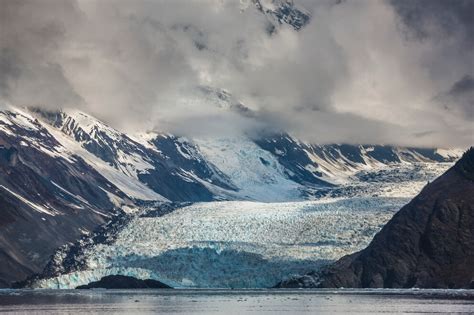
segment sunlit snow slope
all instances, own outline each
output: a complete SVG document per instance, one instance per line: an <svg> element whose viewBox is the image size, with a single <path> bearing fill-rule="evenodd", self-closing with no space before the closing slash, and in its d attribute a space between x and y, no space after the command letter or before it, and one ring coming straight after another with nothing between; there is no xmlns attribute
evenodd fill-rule
<svg viewBox="0 0 474 315"><path fill-rule="evenodd" d="M194 140L205 157L208 160L222 171L240 190L234 194L237 198L270 202L296 200L301 199L301 185L289 179L286 175L284 169L275 157L269 152L261 148L247 138L239 137L225 138L197 139Z"/></svg>

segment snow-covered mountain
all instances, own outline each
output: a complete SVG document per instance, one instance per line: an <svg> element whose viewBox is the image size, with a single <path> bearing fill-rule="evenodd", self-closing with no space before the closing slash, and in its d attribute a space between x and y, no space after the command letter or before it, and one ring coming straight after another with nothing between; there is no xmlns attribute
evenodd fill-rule
<svg viewBox="0 0 474 315"><path fill-rule="evenodd" d="M130 202L129 197L115 185L106 178L106 171L103 172L91 166L94 158L88 161L79 156L67 151L52 134L29 114L18 110L5 110L0 113L0 201L2 212L0 246L1 263L0 274L0 284L5 285L14 280L21 279L32 273L41 271L53 251L59 246L77 239L83 234L108 221L116 215L123 211L121 206L127 206ZM160 198L160 196L150 191L149 198ZM143 186L137 182L134 184Z"/></svg>
<svg viewBox="0 0 474 315"><path fill-rule="evenodd" d="M10 107L0 112L0 197L4 211L0 244L2 259L2 285L40 271L55 248L79 238L121 214L132 211L145 203L175 201L247 200L262 201L290 201L320 198L322 196L355 196L369 187L365 183L389 176L387 172L395 166L436 165L441 162L453 162L458 156L457 150L422 149L364 145L313 145L284 134L256 139L244 136L237 137L189 138L154 132L127 135L88 114L73 110L56 112ZM419 182L426 179L412 179ZM414 176L407 172L404 176Z"/></svg>
<svg viewBox="0 0 474 315"><path fill-rule="evenodd" d="M378 169L397 164L452 162L459 156L460 150L422 149L375 145L314 145L294 138L287 134L281 134L259 138L243 136L227 137L208 137L186 138L163 133L147 132L131 135L124 134L88 114L74 110L55 112L13 108L2 112L0 131L18 143L20 148L36 149L51 157L64 159L79 158L102 175L131 199L147 200L197 201L244 199L263 201L264 195L272 190L281 192L280 199L292 200L311 196L310 191L334 187L353 180L353 175L360 171Z"/></svg>
<svg viewBox="0 0 474 315"><path fill-rule="evenodd" d="M167 134L152 132L128 135L112 128L103 122L83 112L70 110L52 113L37 110L11 108L1 112L0 131L5 155L9 155L15 165L22 163L24 154L41 154L44 160L58 161L75 167L80 162L84 174L94 171L100 174L111 187L115 186L128 199L145 200L198 201L245 199L263 201L265 194L277 191L280 199L291 200L311 197L311 191L331 188L354 180L354 175L359 172L386 168L392 165L403 165L421 163L453 162L460 154L460 150L424 149L374 145L316 145L301 141L285 134L255 138L243 136L229 137L204 137L191 139ZM47 170L37 169L46 175L50 176Z"/></svg>
<svg viewBox="0 0 474 315"><path fill-rule="evenodd" d="M222 189L231 191L235 189L228 181L226 177L204 159L194 144L183 138L178 138L172 135L151 133L136 136L134 140L130 137L108 126L99 120L82 112L70 110L56 113L35 112L36 116L42 119L63 134L72 139L85 150L124 175L142 183L155 192L170 200L202 201L214 199L218 194L213 192Z"/></svg>
<svg viewBox="0 0 474 315"><path fill-rule="evenodd" d="M254 6L267 17L271 24L268 28L268 31L271 33L275 31L279 25L283 24L287 24L293 28L297 31L304 27L309 21L311 16L309 12L303 8L297 5L291 0L251 0Z"/></svg>

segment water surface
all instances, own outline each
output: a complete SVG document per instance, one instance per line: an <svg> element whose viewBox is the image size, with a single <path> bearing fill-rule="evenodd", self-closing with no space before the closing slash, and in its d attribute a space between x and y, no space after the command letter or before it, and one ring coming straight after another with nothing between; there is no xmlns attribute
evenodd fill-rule
<svg viewBox="0 0 474 315"><path fill-rule="evenodd" d="M372 314L379 313L390 314L409 313L413 314L440 313L474 314L474 290L0 290L0 314L158 314L241 314L245 313L262 314L298 314L302 313L333 314Z"/></svg>

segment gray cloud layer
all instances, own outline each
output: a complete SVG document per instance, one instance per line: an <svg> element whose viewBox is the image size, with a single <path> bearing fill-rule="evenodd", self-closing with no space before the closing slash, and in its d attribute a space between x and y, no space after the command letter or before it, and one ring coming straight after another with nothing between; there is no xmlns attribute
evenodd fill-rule
<svg viewBox="0 0 474 315"><path fill-rule="evenodd" d="M474 135L473 116L473 1L464 0L330 1L301 0L295 2L311 11L311 22L298 32L286 25L281 25L276 33L268 34L268 18L245 1L194 0L182 1L80 0L74 1L52 0L1 0L0 23L0 97L5 104L42 106L48 109L76 107L94 114L120 128L130 130L152 128L184 134L231 134L266 129L281 129L313 142L383 143L428 146L464 146L472 144ZM210 86L227 90L256 114L245 116L221 108L196 86Z"/></svg>

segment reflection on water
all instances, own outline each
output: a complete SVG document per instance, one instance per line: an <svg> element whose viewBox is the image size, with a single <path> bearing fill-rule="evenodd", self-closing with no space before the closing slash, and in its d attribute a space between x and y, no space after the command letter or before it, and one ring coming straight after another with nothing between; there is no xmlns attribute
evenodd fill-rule
<svg viewBox="0 0 474 315"><path fill-rule="evenodd" d="M474 290L95 290L91 291L69 290L0 290L0 313L68 314L86 313L91 314L138 314L175 313L186 314L191 313L212 314L216 313L229 314L256 313L272 314L323 313L357 313L361 314L378 313L394 314L399 313L445 313L474 314Z"/></svg>

